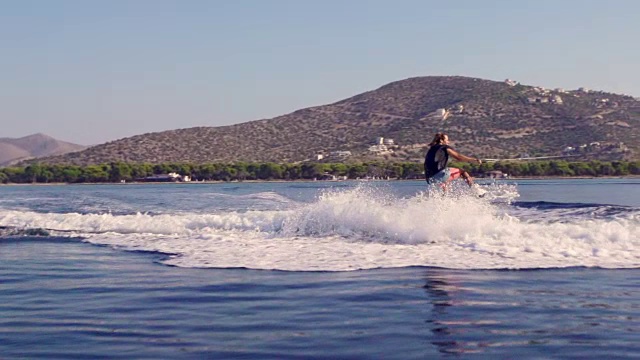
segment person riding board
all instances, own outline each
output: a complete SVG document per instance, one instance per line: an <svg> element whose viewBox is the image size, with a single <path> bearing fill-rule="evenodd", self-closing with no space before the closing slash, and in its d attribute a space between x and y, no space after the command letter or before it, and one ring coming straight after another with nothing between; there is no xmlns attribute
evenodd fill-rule
<svg viewBox="0 0 640 360"><path fill-rule="evenodd" d="M459 153L449 146L449 136L443 133L436 133L431 143L428 152L426 153L424 165L426 181L430 184L440 184L441 187L446 190L447 185L452 181L461 177L465 180L470 187L474 185L472 177L465 171L461 169L452 167L448 167L449 158L452 157L457 160L472 163L483 164L480 159L466 156Z"/></svg>

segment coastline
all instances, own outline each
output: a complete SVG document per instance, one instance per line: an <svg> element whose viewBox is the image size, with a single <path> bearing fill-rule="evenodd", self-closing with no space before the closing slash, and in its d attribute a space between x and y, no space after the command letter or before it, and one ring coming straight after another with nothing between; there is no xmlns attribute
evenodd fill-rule
<svg viewBox="0 0 640 360"><path fill-rule="evenodd" d="M564 179L568 180L577 179L625 179L627 178L632 179L636 179L640 178L640 175L608 176L550 176L528 177L510 177L506 179L498 179L501 180L549 180ZM475 178L478 179L490 179L488 178Z"/></svg>
<svg viewBox="0 0 640 360"><path fill-rule="evenodd" d="M102 182L104 183L66 183L62 182L48 183L0 183L0 186L50 186L73 185L120 185L124 186L129 185L163 185L186 184L194 185L201 184L220 184L243 183L285 183L290 182L294 183L334 182L357 181L369 182L372 181L425 181L422 179L399 179L358 179L336 180L308 180L304 179L292 180L246 180L222 181L218 180L181 182L177 181L171 182L148 182L134 181L122 183ZM475 181L490 180L501 180L505 181L514 180L565 180L588 179L640 179L640 175L626 175L622 176L549 176L527 177L511 177L498 179L486 177L475 177Z"/></svg>

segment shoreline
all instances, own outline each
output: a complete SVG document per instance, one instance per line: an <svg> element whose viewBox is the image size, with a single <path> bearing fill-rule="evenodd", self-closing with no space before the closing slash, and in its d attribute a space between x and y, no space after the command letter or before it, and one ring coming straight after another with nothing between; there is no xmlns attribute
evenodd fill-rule
<svg viewBox="0 0 640 360"><path fill-rule="evenodd" d="M122 183L103 182L101 183L65 183L61 182L51 183L0 183L0 186L50 186L73 185L120 185L124 186L129 185L161 185L184 184L221 184L244 183L285 183L290 182L294 183L317 182L331 182L360 181L364 182L377 181L424 181L424 179L358 179L336 180L308 180L301 179L297 180L240 180L229 181L213 180L209 181L169 182L139 182L134 181ZM550 176L528 177L514 177L495 179L497 178L479 177L474 178L475 181L492 180L504 181L517 180L565 180L588 179L640 179L640 175L626 175L622 176Z"/></svg>
<svg viewBox="0 0 640 360"><path fill-rule="evenodd" d="M636 179L640 178L640 175L635 175L613 176L608 175L606 176L550 176L528 177L511 177L504 179L496 179L499 180L540 180L561 179L565 179L569 180L574 179L622 179L629 178ZM489 178L475 178L476 180L485 179L491 179Z"/></svg>

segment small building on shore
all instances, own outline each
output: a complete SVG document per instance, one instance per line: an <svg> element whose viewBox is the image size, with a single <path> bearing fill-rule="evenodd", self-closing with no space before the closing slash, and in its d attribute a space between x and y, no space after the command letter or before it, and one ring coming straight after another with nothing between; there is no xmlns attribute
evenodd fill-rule
<svg viewBox="0 0 640 360"><path fill-rule="evenodd" d="M144 182L190 182L191 180L190 176L183 176L174 172L166 174L159 174L148 176L144 178L137 180Z"/></svg>

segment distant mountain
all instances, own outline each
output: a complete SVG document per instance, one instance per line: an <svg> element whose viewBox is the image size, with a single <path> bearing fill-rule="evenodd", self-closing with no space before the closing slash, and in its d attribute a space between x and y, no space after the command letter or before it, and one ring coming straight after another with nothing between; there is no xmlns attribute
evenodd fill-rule
<svg viewBox="0 0 640 360"><path fill-rule="evenodd" d="M49 136L42 134L36 134L18 138L0 138L0 166L7 166L22 161L34 158L61 155L76 151L84 150L86 146L74 144L57 140Z"/></svg>
<svg viewBox="0 0 640 360"><path fill-rule="evenodd" d="M328 105L307 108L274 118L221 127L199 127L144 134L97 145L80 152L38 159L43 162L84 165L117 161L142 163L190 162L195 163L249 161L295 162L314 158L317 153L329 154L335 151L350 151L353 160L422 161L427 144L435 132L443 131L449 134L455 146L463 153L486 158L510 158L522 156L549 156L572 155L577 159L638 159L640 148L640 102L630 96L583 89L568 91L557 89L552 90L523 85L510 81L502 82L456 76L431 76L412 78L391 83L374 90ZM390 152L372 152L370 148L378 137L395 140Z"/></svg>

